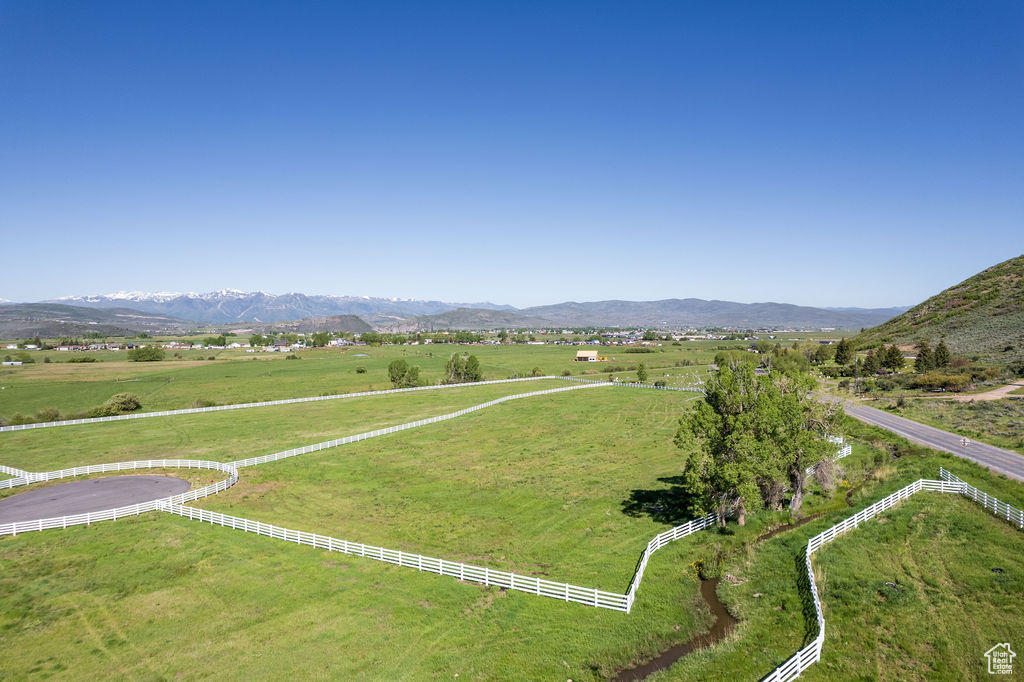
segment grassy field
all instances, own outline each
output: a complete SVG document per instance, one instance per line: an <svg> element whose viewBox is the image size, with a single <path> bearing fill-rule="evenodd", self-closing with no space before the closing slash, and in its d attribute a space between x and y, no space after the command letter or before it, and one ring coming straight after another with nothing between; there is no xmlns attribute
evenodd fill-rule
<svg viewBox="0 0 1024 682"><path fill-rule="evenodd" d="M0 368L0 416L9 418L16 413L31 415L44 408L55 408L66 414L84 411L101 404L115 393L130 392L140 397L144 411L187 408L199 400L227 404L392 388L386 367L397 358L421 368L421 379L428 384L439 383L450 354L457 352L472 353L478 357L487 380L530 375L534 368L547 375L560 375L567 370L573 375L604 379L611 367L633 368L616 373L621 379L635 379L635 366L642 361L649 368L651 382L660 378L656 368L669 368L672 373L699 371L694 367L676 368L683 362L709 364L721 342L689 342L684 346L666 346L651 353L626 353L620 348L601 349L614 361L595 363L574 363L577 347L544 345L488 346L391 346L299 351L300 360L287 360L280 354L247 354L241 351L220 351L216 360L172 359L150 363L127 362L124 352L106 354L112 356L103 362L81 364L62 362L42 363Z"/></svg>
<svg viewBox="0 0 1024 682"><path fill-rule="evenodd" d="M450 412L504 396L551 388L564 388L567 383L556 379L530 382L476 386L469 385L436 390L204 413L9 432L0 435L0 460L5 465L32 471L43 471L75 466L140 459L180 458L230 461L266 454ZM629 390L602 387L582 391L602 391Z"/></svg>
<svg viewBox="0 0 1024 682"><path fill-rule="evenodd" d="M1024 401L1005 399L990 401L965 402L941 400L906 400L902 408L894 408L894 413L914 420L1024 454Z"/></svg>
<svg viewBox="0 0 1024 682"><path fill-rule="evenodd" d="M733 524L674 543L654 555L630 616L501 590L161 515L0 539L0 631L7 649L22 654L0 658L0 678L112 676L122 678L295 677L377 679L604 679L704 630L711 618L698 593L695 563L701 559L709 574L726 576L717 592L741 623L724 642L685 658L655 679L760 679L800 647L808 633L799 578L807 538L918 477L936 478L940 465L1009 503L1024 508L1024 487L952 456L935 453L849 420L854 454L842 461L846 480L829 496L813 485L804 510L821 517L765 540L758 537L791 519L787 512L762 512L741 528ZM639 553L651 535L681 521L671 503L680 460L670 437L693 395L607 387L514 401L455 420L244 470L237 486L198 505L294 528L617 591L625 590ZM898 650L922 662L909 676L955 679L979 677L970 659L978 642L1016 641L1024 632L1011 616L1021 611L1021 535L965 501L924 493L886 515L888 520L847 535L817 555L829 630L819 677L906 679ZM504 395L548 387L548 381L417 393L0 434L0 463L34 470L154 456L238 459L449 411ZM1006 571L1002 591L985 591L984 574L997 562ZM905 589L893 600L874 588L892 578Z"/></svg>

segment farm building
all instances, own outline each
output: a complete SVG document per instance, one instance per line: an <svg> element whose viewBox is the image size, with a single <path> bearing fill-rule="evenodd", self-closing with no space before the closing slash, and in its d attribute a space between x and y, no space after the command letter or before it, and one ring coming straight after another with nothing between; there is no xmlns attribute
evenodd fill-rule
<svg viewBox="0 0 1024 682"><path fill-rule="evenodd" d="M580 362L594 362L598 361L598 350L578 350L576 356L575 361Z"/></svg>

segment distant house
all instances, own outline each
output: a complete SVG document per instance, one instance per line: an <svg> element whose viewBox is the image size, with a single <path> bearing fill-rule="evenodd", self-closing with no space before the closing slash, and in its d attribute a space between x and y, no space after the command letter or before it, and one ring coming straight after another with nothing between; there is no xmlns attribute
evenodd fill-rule
<svg viewBox="0 0 1024 682"><path fill-rule="evenodd" d="M598 361L598 350L578 350L576 356L575 361L580 362L594 362Z"/></svg>

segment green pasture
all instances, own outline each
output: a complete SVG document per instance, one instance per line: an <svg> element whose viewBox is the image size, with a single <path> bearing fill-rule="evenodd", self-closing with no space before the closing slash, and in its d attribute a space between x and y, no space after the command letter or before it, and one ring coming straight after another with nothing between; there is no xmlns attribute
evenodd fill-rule
<svg viewBox="0 0 1024 682"><path fill-rule="evenodd" d="M186 351L183 359L170 358L157 362L128 362L124 351L109 354L109 360L94 363L40 362L45 353L59 360L57 352L36 352L37 363L0 369L0 416L9 418L16 414L31 415L44 408L55 408L64 414L75 414L99 405L116 393L129 392L139 395L144 412L192 407L199 401L227 404L384 389L392 387L386 367L397 358L421 368L421 380L427 384L438 384L444 376L444 367L452 353L470 353L479 357L486 380L530 375L536 369L547 376L565 373L604 380L610 367L623 366L618 378L636 380L635 365L644 362L652 382L660 378L655 369L698 371L693 367L677 368L682 362L709 364L721 342L690 342L681 346L666 345L647 353L627 353L623 347L601 348L600 352L615 360L593 363L574 362L578 347L545 345L474 346L438 345L355 347L298 351L301 360L287 360L284 353L246 353L240 350L214 351L216 360L188 359L188 353L205 357L205 351Z"/></svg>
<svg viewBox="0 0 1024 682"><path fill-rule="evenodd" d="M267 454L452 412L504 396L571 385L557 380L534 381L480 386L467 385L441 389L232 410L7 432L0 434L0 463L29 471L44 471L83 465L142 459L205 459L217 461L231 461ZM579 390L611 392L625 388L599 387ZM333 449L326 452L341 453L342 449Z"/></svg>
<svg viewBox="0 0 1024 682"><path fill-rule="evenodd" d="M653 679L760 679L811 638L799 579L806 539L919 477L936 478L940 465L1016 507L1024 507L1024 487L964 460L912 446L885 432L847 420L854 454L842 461L844 481L829 495L813 484L804 511L821 517L761 542L763 532L792 520L787 512L771 511L670 544L652 557L631 615L487 587L158 514L80 528L0 538L0 627L6 650L22 653L0 658L0 678L61 677L169 678L472 679L602 679L706 630L711 618L699 595L695 565L700 559L708 574L724 577L717 594L741 623L725 641L685 658ZM196 505L288 527L619 592L624 590L649 537L681 521L673 478L680 473L680 458L672 440L678 417L695 395L601 386L505 403L450 421L243 470L238 485ZM923 493L884 515L888 520L844 536L816 555L829 629L822 664L806 673L825 679L981 679L972 657L977 643L1021 640L1021 533L953 494ZM443 390L0 434L0 463L34 470L125 459L165 457L239 459L451 411L504 395L566 384L554 381ZM985 580L996 560L1009 581L990 591ZM877 586L887 580L907 587L892 599ZM897 652L907 650L923 667L907 671Z"/></svg>

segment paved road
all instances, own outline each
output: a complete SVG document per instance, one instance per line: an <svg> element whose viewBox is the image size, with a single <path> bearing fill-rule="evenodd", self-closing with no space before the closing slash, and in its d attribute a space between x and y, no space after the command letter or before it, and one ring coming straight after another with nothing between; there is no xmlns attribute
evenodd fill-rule
<svg viewBox="0 0 1024 682"><path fill-rule="evenodd" d="M884 428L917 443L971 460L994 471L1024 482L1024 456L992 445L971 440L965 449L961 444L962 436L919 423L875 408L845 402L844 407L847 414L867 423Z"/></svg>
<svg viewBox="0 0 1024 682"><path fill-rule="evenodd" d="M7 523L57 517L109 509L153 500L187 491L191 487L189 482L176 477L155 475L142 476L132 475L82 480L34 489L0 500L0 523Z"/></svg>

